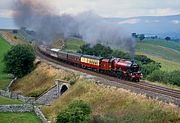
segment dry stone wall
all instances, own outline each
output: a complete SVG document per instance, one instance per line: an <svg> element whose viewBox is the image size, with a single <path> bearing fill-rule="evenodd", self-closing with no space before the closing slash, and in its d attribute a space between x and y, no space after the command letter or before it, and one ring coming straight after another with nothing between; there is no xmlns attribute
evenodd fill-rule
<svg viewBox="0 0 180 123"><path fill-rule="evenodd" d="M0 105L0 112L32 112L33 110L33 105L31 104L14 104L12 105Z"/></svg>

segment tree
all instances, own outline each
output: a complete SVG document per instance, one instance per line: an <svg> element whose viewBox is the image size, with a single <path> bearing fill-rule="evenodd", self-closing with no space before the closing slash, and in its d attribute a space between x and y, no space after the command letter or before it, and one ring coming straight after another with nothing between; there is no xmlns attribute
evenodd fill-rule
<svg viewBox="0 0 180 123"><path fill-rule="evenodd" d="M137 38L137 34L136 33L132 33L132 37L135 38Z"/></svg>
<svg viewBox="0 0 180 123"><path fill-rule="evenodd" d="M73 101L66 107L62 109L61 110L58 115L57 118L56 122L59 123L90 123L91 119L90 112L91 114L91 111L90 106L86 103L80 100L76 100L74 101Z"/></svg>
<svg viewBox="0 0 180 123"><path fill-rule="evenodd" d="M140 34L138 37L140 41L144 40L145 39L145 35L144 34Z"/></svg>
<svg viewBox="0 0 180 123"><path fill-rule="evenodd" d="M24 44L22 45L18 45L14 46L10 49L11 50L7 52L7 55L6 53L4 57L5 67L5 71L9 73L11 73L20 78L27 74L31 72L33 68L33 63L35 59L35 54L33 49L30 45L26 45Z"/></svg>
<svg viewBox="0 0 180 123"><path fill-rule="evenodd" d="M112 53L113 51L110 47L102 45L102 44L99 43L97 44L92 47L90 47L90 44L86 44L80 47L81 51L78 51L81 53L91 55L100 56L105 57L109 57Z"/></svg>
<svg viewBox="0 0 180 123"><path fill-rule="evenodd" d="M167 36L167 37L164 39L168 41L172 39L171 38Z"/></svg>
<svg viewBox="0 0 180 123"><path fill-rule="evenodd" d="M135 58L136 60L141 62L143 64L148 64L152 62L156 62L155 61L151 59L144 55L136 55Z"/></svg>

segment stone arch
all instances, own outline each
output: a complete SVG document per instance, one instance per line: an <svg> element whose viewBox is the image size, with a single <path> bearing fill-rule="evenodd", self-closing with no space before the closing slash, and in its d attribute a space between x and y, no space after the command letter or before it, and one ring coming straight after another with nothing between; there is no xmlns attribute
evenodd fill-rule
<svg viewBox="0 0 180 123"><path fill-rule="evenodd" d="M62 80L55 80L55 82L57 89L57 94L60 95L61 95L65 92L70 88L70 84L69 83Z"/></svg>
<svg viewBox="0 0 180 123"><path fill-rule="evenodd" d="M68 87L66 85L62 85L61 90L60 88L60 93L61 95L68 90Z"/></svg>

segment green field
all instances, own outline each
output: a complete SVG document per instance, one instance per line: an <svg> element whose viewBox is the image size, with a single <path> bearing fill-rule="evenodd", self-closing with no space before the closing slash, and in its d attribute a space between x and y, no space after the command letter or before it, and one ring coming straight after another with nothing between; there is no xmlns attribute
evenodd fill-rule
<svg viewBox="0 0 180 123"><path fill-rule="evenodd" d="M11 79L8 75L9 74L4 73L3 71L4 65L3 60L4 54L12 47L7 43L9 42L6 42L0 35L0 89L5 89L9 83Z"/></svg>
<svg viewBox="0 0 180 123"><path fill-rule="evenodd" d="M137 51L140 52L148 54L159 57L169 60L177 62L180 62L180 52L177 51L173 49L165 47L155 44L151 44L142 42L138 42L136 48Z"/></svg>
<svg viewBox="0 0 180 123"><path fill-rule="evenodd" d="M25 103L18 100L15 100L8 98L0 96L0 105L11 104L22 104Z"/></svg>
<svg viewBox="0 0 180 123"><path fill-rule="evenodd" d="M0 112L0 123L41 123L41 120L37 118L37 116L33 113L28 113L30 112L26 113L8 113Z"/></svg>
<svg viewBox="0 0 180 123"><path fill-rule="evenodd" d="M174 50L180 51L180 42L169 41L158 39L153 39L155 40L151 39L145 39L143 42L143 43L157 45L164 47L173 49Z"/></svg>
<svg viewBox="0 0 180 123"><path fill-rule="evenodd" d="M80 48L80 46L81 46L86 43L79 39L69 39L65 41L65 51L73 52L77 52Z"/></svg>

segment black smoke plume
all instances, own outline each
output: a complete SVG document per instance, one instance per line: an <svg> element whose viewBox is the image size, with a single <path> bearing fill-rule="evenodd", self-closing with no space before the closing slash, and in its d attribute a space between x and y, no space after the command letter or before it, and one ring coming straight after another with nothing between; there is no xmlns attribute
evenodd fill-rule
<svg viewBox="0 0 180 123"><path fill-rule="evenodd" d="M40 2L40 0L15 0L15 8L14 8L18 13L14 18L15 23L20 27L25 27L36 32L36 36L34 37L36 40L43 41L49 44L54 40L62 37L67 38L70 36L74 35L78 35L82 36L83 40L93 45L99 42L103 44L108 45L114 48L122 48L127 50L130 52L131 56L134 56L135 48L135 42L128 33L127 33L117 24L111 23L106 21L101 17L91 12L86 12L75 15L66 14L58 15L55 14L54 9L45 3L44 0Z"/></svg>

